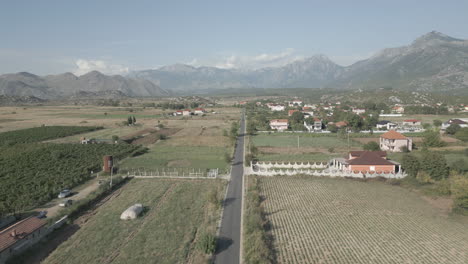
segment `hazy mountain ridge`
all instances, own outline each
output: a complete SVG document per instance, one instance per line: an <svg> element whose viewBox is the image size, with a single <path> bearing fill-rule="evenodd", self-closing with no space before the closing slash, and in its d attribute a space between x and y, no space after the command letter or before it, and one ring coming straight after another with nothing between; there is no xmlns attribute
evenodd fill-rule
<svg viewBox="0 0 468 264"><path fill-rule="evenodd" d="M185 91L192 91L204 89L249 88L294 88L298 87L351 89L389 87L411 90L433 90L437 91L468 88L468 41L451 37L438 32L433 31L422 36L413 41L410 45L401 47L384 49L368 59L360 61L346 67L340 66L323 55L318 55L291 63L281 67L264 68L256 70L221 69L213 67L196 67L180 64L165 66L158 69L133 72L128 75L140 79L147 79L157 83L165 89Z"/></svg>
<svg viewBox="0 0 468 264"><path fill-rule="evenodd" d="M89 96L94 95L104 97L135 96L135 97L144 96L158 96L167 95L170 93L149 80L128 78L118 75L109 76L96 71L93 71L81 76L76 76L71 73L67 73L56 75L39 76L24 72L13 74L0 75L0 95L15 96L30 96L45 99L50 99L85 96Z"/></svg>

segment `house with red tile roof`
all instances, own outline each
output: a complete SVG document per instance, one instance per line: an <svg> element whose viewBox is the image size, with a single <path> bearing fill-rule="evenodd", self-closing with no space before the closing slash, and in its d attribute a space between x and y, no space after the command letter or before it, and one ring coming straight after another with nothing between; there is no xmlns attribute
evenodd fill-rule
<svg viewBox="0 0 468 264"><path fill-rule="evenodd" d="M7 259L13 255L21 252L27 248L40 240L47 231L46 221L35 216L31 216L12 225L0 231L0 263L4 263Z"/></svg>
<svg viewBox="0 0 468 264"><path fill-rule="evenodd" d="M331 161L331 166L337 169L345 171L358 172L366 173L370 172L383 173L395 173L401 171L401 167L399 163L392 161L387 159L386 151L353 151L349 153L347 158L336 158Z"/></svg>
<svg viewBox="0 0 468 264"><path fill-rule="evenodd" d="M299 112L299 110L295 109L293 110L288 110L288 116L292 116L295 112Z"/></svg>
<svg viewBox="0 0 468 264"><path fill-rule="evenodd" d="M282 131L288 129L288 120L286 119L275 119L271 120L269 124L270 124L270 128L274 130Z"/></svg>
<svg viewBox="0 0 468 264"><path fill-rule="evenodd" d="M390 130L380 136L380 149L384 151L397 152L402 152L404 148L408 148L406 149L410 151L412 150L412 139L405 136L400 133L393 130Z"/></svg>

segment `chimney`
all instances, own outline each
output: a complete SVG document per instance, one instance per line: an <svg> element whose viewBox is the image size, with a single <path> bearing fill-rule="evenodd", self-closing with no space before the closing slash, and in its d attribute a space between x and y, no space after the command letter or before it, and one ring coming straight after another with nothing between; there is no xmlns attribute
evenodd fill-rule
<svg viewBox="0 0 468 264"><path fill-rule="evenodd" d="M11 237L16 238L17 237L17 233L15 228L10 234Z"/></svg>

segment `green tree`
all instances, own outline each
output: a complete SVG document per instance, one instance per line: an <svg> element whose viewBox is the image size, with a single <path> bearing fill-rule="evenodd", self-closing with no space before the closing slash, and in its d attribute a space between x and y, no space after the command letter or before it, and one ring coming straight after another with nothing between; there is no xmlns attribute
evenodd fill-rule
<svg viewBox="0 0 468 264"><path fill-rule="evenodd" d="M302 112L296 111L298 112L294 112L289 118L289 121L292 127L295 124L303 124L304 120L304 116Z"/></svg>
<svg viewBox="0 0 468 264"><path fill-rule="evenodd" d="M441 180L447 178L449 174L449 168L446 161L444 156L443 155L436 152L425 152L422 157L421 165L421 169L429 175L432 180Z"/></svg>
<svg viewBox="0 0 468 264"><path fill-rule="evenodd" d="M380 147L378 143L374 141L371 141L369 142L364 145L363 144L363 149L369 151L379 151L380 149Z"/></svg>
<svg viewBox="0 0 468 264"><path fill-rule="evenodd" d="M256 126L254 122L250 121L249 121L247 125L247 134L252 135L254 135L256 130Z"/></svg>
<svg viewBox="0 0 468 264"><path fill-rule="evenodd" d="M436 127L440 127L442 125L442 121L440 120L436 120L438 119L434 120L433 121L433 125Z"/></svg>
<svg viewBox="0 0 468 264"><path fill-rule="evenodd" d="M417 157L411 154L405 154L402 159L402 167L405 171L410 177L416 177L421 167L420 161L419 161Z"/></svg>
<svg viewBox="0 0 468 264"><path fill-rule="evenodd" d="M135 124L136 123L136 119L134 115L132 118L132 124Z"/></svg>
<svg viewBox="0 0 468 264"><path fill-rule="evenodd" d="M364 124L363 118L360 116L354 114L348 119L349 125L352 129L353 131L358 132L361 130Z"/></svg>
<svg viewBox="0 0 468 264"><path fill-rule="evenodd" d="M460 130L455 133L455 137L460 140L466 142L468 142L468 128L461 128Z"/></svg>
<svg viewBox="0 0 468 264"><path fill-rule="evenodd" d="M423 147L442 147L446 145L441 139L438 131L426 131L424 136L423 137L423 141L422 143Z"/></svg>
<svg viewBox="0 0 468 264"><path fill-rule="evenodd" d="M454 135L462 128L457 124L451 124L450 126L446 128L446 133L450 135Z"/></svg>
<svg viewBox="0 0 468 264"><path fill-rule="evenodd" d="M127 121L128 125L132 125L133 124L133 120L131 116L130 115L127 119Z"/></svg>
<svg viewBox="0 0 468 264"><path fill-rule="evenodd" d="M327 126L327 130L333 133L336 133L338 130L337 126L333 124L331 124Z"/></svg>

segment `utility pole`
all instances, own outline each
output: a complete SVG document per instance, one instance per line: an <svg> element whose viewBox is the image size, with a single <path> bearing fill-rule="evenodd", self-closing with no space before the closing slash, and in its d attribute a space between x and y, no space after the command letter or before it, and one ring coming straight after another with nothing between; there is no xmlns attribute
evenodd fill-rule
<svg viewBox="0 0 468 264"><path fill-rule="evenodd" d="M113 167L111 167L111 171L110 184L110 188L112 188L112 181L113 171Z"/></svg>

